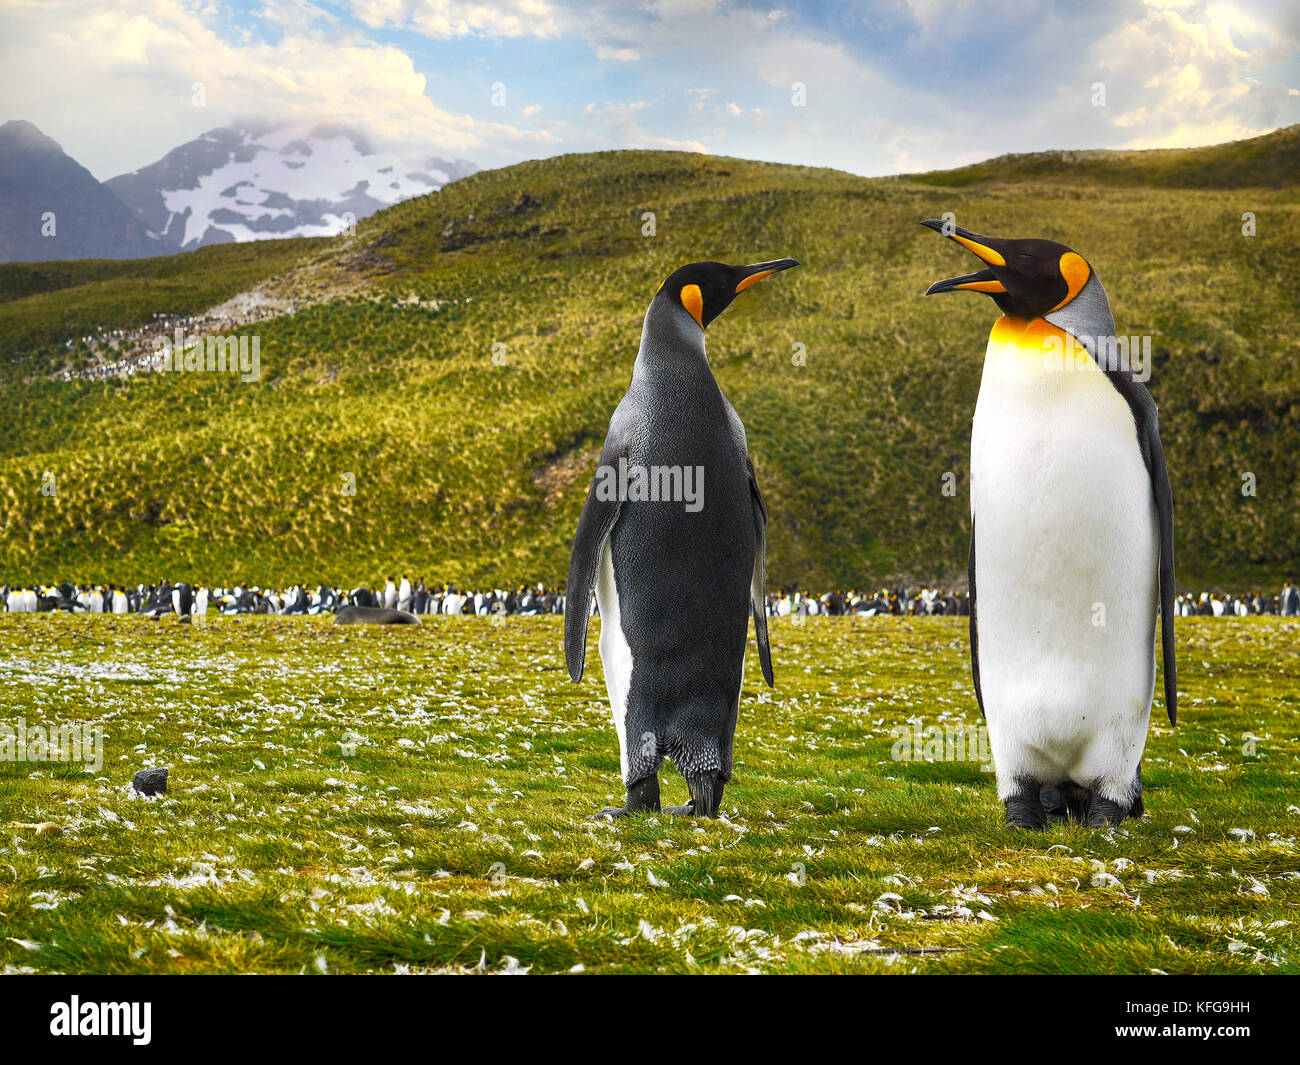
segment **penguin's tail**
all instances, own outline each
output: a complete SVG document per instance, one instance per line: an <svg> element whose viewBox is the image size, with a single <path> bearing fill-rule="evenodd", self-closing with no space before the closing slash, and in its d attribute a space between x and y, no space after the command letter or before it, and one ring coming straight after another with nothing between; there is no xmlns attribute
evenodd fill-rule
<svg viewBox="0 0 1300 1065"><path fill-rule="evenodd" d="M692 811L695 816L717 817L726 780L720 773L713 770L688 774L686 778L692 797Z"/></svg>

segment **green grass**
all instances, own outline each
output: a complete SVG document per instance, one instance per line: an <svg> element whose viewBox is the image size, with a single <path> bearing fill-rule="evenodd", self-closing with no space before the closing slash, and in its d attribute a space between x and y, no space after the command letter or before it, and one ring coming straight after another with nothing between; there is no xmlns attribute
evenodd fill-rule
<svg viewBox="0 0 1300 1065"><path fill-rule="evenodd" d="M1029 181L1062 181L1066 183L1176 189L1193 188L1293 187L1300 168L1300 126L1292 126L1256 138L1207 147L1188 149L1050 151L1002 157L951 170L911 175L911 179L928 184L952 186Z"/></svg>
<svg viewBox="0 0 1300 1065"><path fill-rule="evenodd" d="M96 776L69 765L0 764L0 966L48 972L374 972L530 967L533 972L716 972L1298 972L1300 623L1277 618L1178 621L1182 723L1170 730L1157 704L1144 764L1149 817L1110 833L1058 827L1037 835L1002 829L993 778L970 762L893 762L891 728L908 720L977 723L962 619L778 619L772 624L778 687L769 693L751 663L742 700L735 778L719 822L644 816L609 825L583 817L621 797L617 751L596 657L585 683L573 686L562 666L559 619L435 619L416 629L333 628L324 619L214 618L203 628L133 618L0 615L0 722L100 721L106 732L104 769ZM171 766L167 797L133 801L128 782L139 767ZM685 799L681 778L664 771L665 801ZM350 758L339 747L347 732L363 738ZM1254 757L1241 754L1244 733L1259 737ZM39 823L60 825L61 835L36 835Z"/></svg>
<svg viewBox="0 0 1300 1065"><path fill-rule="evenodd" d="M311 250L326 242L316 239L211 246L184 255L132 260L86 260L32 264L0 263L0 335L4 340L6 358L23 377L51 369L67 357L59 342L147 323L154 312L187 315L198 313L297 263Z"/></svg>
<svg viewBox="0 0 1300 1065"><path fill-rule="evenodd" d="M1300 509L1294 506L1300 434L1300 211L1291 130L1261 140L1180 154L1124 153L1112 169L1066 160L1044 175L1033 157L1003 162L982 178L943 188L940 177L863 179L834 171L667 152L610 152L530 162L472 176L362 222L355 238L231 246L147 263L46 265L0 269L0 367L7 415L0 422L0 580L145 581L164 572L200 583L373 582L394 571L461 583L564 582L571 538L610 414L627 384L646 305L668 272L696 258L743 262L793 254L805 264L747 292L709 330L710 361L742 417L770 511L769 576L775 585L817 587L965 580L969 431L993 304L972 296L921 297L931 281L971 269L971 258L916 223L948 211L978 233L1058 238L1086 255L1107 287L1121 332L1153 336L1155 393L1177 506L1176 545L1182 585L1275 588L1300 565ZM32 373L81 358L63 351L60 338L85 321L122 322L155 310L191 310L273 274L275 291L307 309L260 326L262 375L253 385L207 374L146 376L127 383L57 383ZM1172 162L1215 181L1140 176ZM1256 212L1257 236L1241 236L1242 212ZM658 235L643 238L641 214L654 210ZM56 476L57 496L41 494L46 472ZM804 344L807 365L792 366L793 345ZM957 495L942 493L946 472L957 475ZM493 344L505 344L505 365L493 364ZM344 474L355 476L356 496L343 495ZM1247 472L1258 494L1241 495Z"/></svg>

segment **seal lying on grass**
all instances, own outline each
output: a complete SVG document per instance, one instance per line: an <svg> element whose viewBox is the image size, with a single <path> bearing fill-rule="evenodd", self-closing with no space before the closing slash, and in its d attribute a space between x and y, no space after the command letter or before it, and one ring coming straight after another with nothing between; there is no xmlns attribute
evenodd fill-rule
<svg viewBox="0 0 1300 1065"><path fill-rule="evenodd" d="M335 625L358 624L413 625L421 624L417 616L408 612L380 607L356 606L348 606L340 610L335 621Z"/></svg>

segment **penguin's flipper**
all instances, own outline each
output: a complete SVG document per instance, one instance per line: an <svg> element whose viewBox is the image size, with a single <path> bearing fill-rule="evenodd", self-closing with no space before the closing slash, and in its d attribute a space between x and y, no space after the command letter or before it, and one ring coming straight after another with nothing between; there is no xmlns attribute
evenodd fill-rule
<svg viewBox="0 0 1300 1065"><path fill-rule="evenodd" d="M1165 456L1158 429L1158 408L1146 385L1127 368L1102 365L1103 371L1128 404L1133 417L1140 450L1151 480L1158 521L1159 553L1158 567L1164 688L1167 713L1171 724L1176 724L1177 704L1177 682L1174 635L1174 608L1175 586L1173 533L1173 500Z"/></svg>
<svg viewBox="0 0 1300 1065"><path fill-rule="evenodd" d="M982 717L986 717L982 696L979 663L977 621L975 520L972 512L972 524L968 560L969 610L969 633L973 681L977 701Z"/></svg>
<svg viewBox="0 0 1300 1065"><path fill-rule="evenodd" d="M1177 710L1177 687L1174 630L1174 608L1175 586L1173 532L1173 498L1163 448L1159 437L1154 402L1152 404L1150 420L1145 426L1143 449L1151 475L1157 510L1159 534L1159 587L1164 688L1168 718L1171 724L1176 724Z"/></svg>
<svg viewBox="0 0 1300 1065"><path fill-rule="evenodd" d="M1159 554L1158 569L1163 679L1167 713L1171 725L1177 722L1177 684L1174 630L1174 608L1175 586L1173 532L1173 500L1164 451L1159 435L1157 406L1144 385L1132 380L1131 391L1120 390L1128 401L1134 417L1141 453L1150 475L1158 520ZM1114 381L1121 375L1110 375Z"/></svg>
<svg viewBox="0 0 1300 1065"><path fill-rule="evenodd" d="M619 517L621 501L597 499L597 481L594 477L578 526L573 547L565 597L565 652L568 671L573 681L580 681L584 670L587 632L593 594L605 545ZM618 452L611 454L608 446L600 461L602 466L617 466Z"/></svg>
<svg viewBox="0 0 1300 1065"><path fill-rule="evenodd" d="M774 678L766 620L766 579L765 562L767 509L758 486L752 459L746 456L747 467L756 537L755 557L751 587L751 606L755 624L755 633L764 679L769 687L774 687Z"/></svg>

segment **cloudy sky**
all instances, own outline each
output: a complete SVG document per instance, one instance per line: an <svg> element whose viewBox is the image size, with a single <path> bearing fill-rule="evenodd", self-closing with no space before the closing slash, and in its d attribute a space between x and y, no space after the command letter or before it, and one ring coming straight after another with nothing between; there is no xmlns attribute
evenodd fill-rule
<svg viewBox="0 0 1300 1065"><path fill-rule="evenodd" d="M101 179L143 166L204 131L245 116L352 122L392 145L471 160L486 167L568 152L631 147L680 149L838 168L869 176L952 166L1008 152L1057 148L1190 146L1242 138L1300 121L1300 4L1292 0L1242 0L1236 3L1124 0L1072 3L1029 0L865 0L858 2L703 0L251 0L231 3L154 0L0 0L0 119L31 120ZM194 105L194 83L203 83L203 106Z"/></svg>

